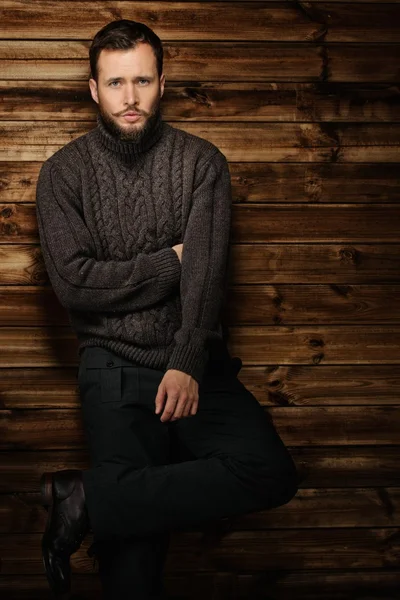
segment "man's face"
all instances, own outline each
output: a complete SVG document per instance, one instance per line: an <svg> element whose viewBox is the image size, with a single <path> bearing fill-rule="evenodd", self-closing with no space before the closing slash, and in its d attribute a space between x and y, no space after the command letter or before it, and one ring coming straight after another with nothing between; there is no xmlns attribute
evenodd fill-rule
<svg viewBox="0 0 400 600"><path fill-rule="evenodd" d="M98 82L91 78L89 84L92 97L98 105L99 111L109 129L122 140L139 141L145 137L153 122L157 117L160 110L160 103L164 90L165 75L158 77L156 58L152 48L149 44L140 42L135 47L127 50L102 49L98 58ZM128 116L129 112L138 114L138 116Z"/></svg>

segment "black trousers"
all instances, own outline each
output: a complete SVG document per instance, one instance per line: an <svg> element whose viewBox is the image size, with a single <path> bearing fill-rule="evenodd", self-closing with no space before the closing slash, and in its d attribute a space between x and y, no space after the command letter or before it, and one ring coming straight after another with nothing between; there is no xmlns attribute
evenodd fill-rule
<svg viewBox="0 0 400 600"><path fill-rule="evenodd" d="M189 529L229 517L279 506L288 502L297 493L297 472L291 456L266 413L256 399L238 379L228 352L218 362L210 359L203 381L199 386L199 405L196 415L163 424L155 413L155 399L164 371L138 366L100 347L90 347L83 350L78 375L84 429L90 456L90 468L83 473L85 495L94 541L92 549L97 557L104 598L109 599L139 600L164 598L162 574L169 543L170 531Z"/></svg>

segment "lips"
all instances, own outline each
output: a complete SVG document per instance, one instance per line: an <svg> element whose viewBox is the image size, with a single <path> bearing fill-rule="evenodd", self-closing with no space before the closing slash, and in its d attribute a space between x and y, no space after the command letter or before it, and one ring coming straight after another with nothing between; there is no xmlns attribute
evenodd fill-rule
<svg viewBox="0 0 400 600"><path fill-rule="evenodd" d="M139 113L131 112L127 112L129 113L125 113L124 115L121 116L139 116Z"/></svg>

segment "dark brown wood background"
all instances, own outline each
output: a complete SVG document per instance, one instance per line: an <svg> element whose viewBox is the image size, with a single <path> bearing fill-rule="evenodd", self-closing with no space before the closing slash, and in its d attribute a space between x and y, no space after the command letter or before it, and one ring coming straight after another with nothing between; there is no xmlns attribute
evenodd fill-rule
<svg viewBox="0 0 400 600"><path fill-rule="evenodd" d="M398 598L400 583L400 374L400 203L400 3L372 2L176 2L3 0L0 40L0 126L2 137L0 161L0 458L0 595L5 598L47 599L48 595L39 549L46 514L39 503L38 480L44 470L87 466L76 379L76 341L64 311L49 285L41 257L35 217L35 187L40 166L56 149L95 126L96 107L88 92L88 49L94 33L112 19L127 18L147 23L164 41L166 86L163 102L164 120L214 142L228 158L234 188L232 270L227 313L231 352L244 360L240 378L269 413L298 465L301 481L298 496L286 506L238 519L230 530L174 533L165 578L171 598L303 600ZM90 537L72 560L74 588L85 598L98 598L98 577L86 553Z"/></svg>

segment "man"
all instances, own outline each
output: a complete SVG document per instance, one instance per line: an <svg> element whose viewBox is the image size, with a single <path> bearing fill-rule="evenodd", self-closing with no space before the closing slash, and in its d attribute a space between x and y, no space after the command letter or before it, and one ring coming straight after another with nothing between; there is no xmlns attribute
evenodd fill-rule
<svg viewBox="0 0 400 600"><path fill-rule="evenodd" d="M171 530L198 526L213 520L278 506L289 501L297 491L296 469L288 451L256 399L238 379L221 331L220 314L226 285L231 219L231 189L227 159L213 143L167 124L161 118L160 103L164 90L163 53L160 39L144 24L122 19L108 24L95 35L90 51L90 92L99 109L96 128L61 148L42 165L37 187L37 216L43 256L54 291L67 310L79 341L80 364L78 374L83 420L90 456L90 468L44 473L41 482L42 499L49 512L41 549L49 584L57 596L70 591L70 558L90 529L95 540L88 554L96 556L105 598L163 598L162 572ZM171 461L174 442L187 460Z"/></svg>

